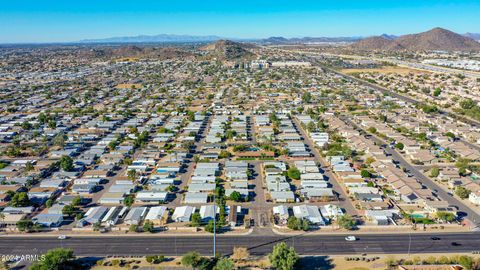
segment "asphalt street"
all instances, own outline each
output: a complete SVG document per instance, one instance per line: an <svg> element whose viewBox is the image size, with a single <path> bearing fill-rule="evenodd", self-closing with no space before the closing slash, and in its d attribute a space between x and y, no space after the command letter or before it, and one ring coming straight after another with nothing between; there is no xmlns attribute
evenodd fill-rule
<svg viewBox="0 0 480 270"><path fill-rule="evenodd" d="M432 180L426 176L415 167L405 160L403 156L393 149L387 146L383 149L387 154L391 156L393 160L399 162L400 166L405 168L417 179L427 188L434 192L441 198L446 201L452 206L456 206L461 213L462 211L466 218L478 225L480 221L480 215L456 198L450 195L444 190L436 183ZM342 120L351 125L360 128L354 122L350 120L346 117L341 117ZM379 145L386 143L373 135L371 139L375 141Z"/></svg>
<svg viewBox="0 0 480 270"><path fill-rule="evenodd" d="M432 239L433 235L418 233L416 234L396 234L392 235L380 234L357 235L358 240L350 243L344 239L346 235L311 235L307 234L298 236L261 236L257 235L235 236L217 236L217 251L224 255L230 254L234 247L247 247L252 255L264 255L269 253L274 245L280 242L285 242L289 245L294 247L300 255L325 255L360 254L364 253L375 254L412 253L471 252L480 251L480 233L466 233L438 234L439 240ZM79 256L139 256L151 254L161 254L169 256L179 256L190 251L196 251L204 255L213 255L213 236L183 236L179 237L169 236L160 237L156 236L122 236L73 237L65 240L59 240L54 237L4 237L0 237L0 254L12 255L41 254L50 249L60 247L73 249L75 254Z"/></svg>
<svg viewBox="0 0 480 270"><path fill-rule="evenodd" d="M324 171L323 173L328 177L328 181L332 186L334 190L338 193L338 198L340 202L339 206L343 208L350 215L354 216L358 215L358 212L354 205L353 205L346 192L342 187L339 181L334 174L330 171ZM309 148L317 161L320 162L322 167L327 168L327 163L316 148L314 143L301 126L297 118L292 118L293 121L298 131Z"/></svg>
<svg viewBox="0 0 480 270"><path fill-rule="evenodd" d="M327 67L323 66L322 67L329 71L359 83L370 87L381 92L382 93L386 93L393 97L413 104L422 103L415 99L407 96L406 95L402 95L394 91L376 84L370 83L364 80L348 75ZM480 126L480 121L462 116L440 108L439 111L441 114L448 115L454 118L459 118L463 122L472 125L472 127L476 127ZM464 140L463 141L470 145L474 145ZM474 148L479 149L479 146L475 145Z"/></svg>

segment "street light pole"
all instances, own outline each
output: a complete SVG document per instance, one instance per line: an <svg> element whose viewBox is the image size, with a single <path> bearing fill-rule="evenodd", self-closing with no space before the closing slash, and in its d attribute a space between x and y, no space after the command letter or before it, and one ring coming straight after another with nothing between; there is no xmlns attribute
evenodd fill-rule
<svg viewBox="0 0 480 270"><path fill-rule="evenodd" d="M214 226L213 231L214 229L213 236L213 256L215 259L216 255L216 200L215 193L213 197L214 201Z"/></svg>

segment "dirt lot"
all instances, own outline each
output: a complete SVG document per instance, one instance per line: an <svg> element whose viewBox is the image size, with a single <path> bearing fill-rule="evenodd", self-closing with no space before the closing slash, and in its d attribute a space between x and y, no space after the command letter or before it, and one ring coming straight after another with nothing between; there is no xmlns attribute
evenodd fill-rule
<svg viewBox="0 0 480 270"><path fill-rule="evenodd" d="M298 266L298 270L367 270L371 269L382 270L387 269L387 261L396 261L403 259L413 261L420 261L432 256L438 259L439 257L444 256L451 258L456 256L463 255L471 256L473 258L478 258L480 255L464 254L422 254L421 256L413 254L409 255L405 254L385 255L368 255L364 256L359 255L345 256L311 256L301 257ZM101 260L96 266L91 269L98 270L142 269L168 269L175 270L188 269L181 265L181 257L169 257L166 261L159 264L152 264L145 261L145 258L110 258ZM270 265L267 257L256 257L243 262L237 262L236 266L243 270L255 270L268 269Z"/></svg>
<svg viewBox="0 0 480 270"><path fill-rule="evenodd" d="M340 72L348 74L361 73L373 73L392 74L390 73L402 74L402 75L410 73L427 73L426 71L422 71L414 69L401 67L393 66L384 66L386 67L376 68L356 69L344 69L340 70Z"/></svg>

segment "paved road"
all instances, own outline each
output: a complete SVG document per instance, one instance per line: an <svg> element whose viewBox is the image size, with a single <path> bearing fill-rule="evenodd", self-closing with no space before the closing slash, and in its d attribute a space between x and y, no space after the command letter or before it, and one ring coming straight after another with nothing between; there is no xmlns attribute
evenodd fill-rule
<svg viewBox="0 0 480 270"><path fill-rule="evenodd" d="M426 187L437 194L441 198L449 203L450 205L458 207L459 211L463 212L469 220L473 222L478 225L480 221L480 216L478 213L467 206L462 202L456 198L450 195L443 189L437 185L434 181L427 177L417 168L406 161L403 156L393 149L387 147L383 150L392 157L396 161L400 163L400 165L404 167L411 173ZM352 126L358 127L356 129L361 129L360 127L346 117L341 117L341 119ZM375 136L373 136L370 138L380 145L386 143Z"/></svg>
<svg viewBox="0 0 480 270"><path fill-rule="evenodd" d="M324 173L328 178L329 183L331 183L334 190L338 193L339 205L340 207L345 209L345 211L350 215L355 216L359 215L357 210L350 199L337 178L331 171L324 171ZM321 166L325 168L328 167L326 162L317 149L314 143L302 128L300 123L296 117L293 117L292 119L303 140L311 151L317 161L320 162Z"/></svg>
<svg viewBox="0 0 480 270"><path fill-rule="evenodd" d="M180 182L177 187L178 191L175 194L175 199L167 204L170 207L177 207L182 205L183 196L182 193L184 189L188 184L193 173L195 165L193 158L188 159L188 165L184 172L180 176ZM202 125L203 127L197 135L199 137L199 141L195 142L192 150L194 150L196 155L199 149L205 144L206 134L210 128L212 117L211 115L206 115L206 122Z"/></svg>
<svg viewBox="0 0 480 270"><path fill-rule="evenodd" d="M470 252L480 250L480 233L439 234L440 240L432 240L430 234L401 234L391 235L381 234L356 236L360 239L355 242L348 242L344 240L345 235L323 235L281 236L217 236L217 250L225 255L231 254L233 247L247 247L252 255L264 255L272 251L272 246L280 242L285 242L289 245L294 246L297 252L302 255L343 254L350 254L373 253L377 254L392 253L408 253L410 248L410 253ZM156 254L162 254L170 256L181 255L191 251L196 251L204 255L212 255L212 237L208 236L158 237L133 236L119 237L77 237L65 240L61 240L51 237L3 237L0 242L0 254L16 255L31 254L40 254L49 249L60 247L73 249L76 255L85 256L102 256L115 255L122 256Z"/></svg>
<svg viewBox="0 0 480 270"><path fill-rule="evenodd" d="M370 87L379 91L382 93L386 93L393 97L413 104L424 103L413 98L409 97L405 95L402 95L394 91L376 84L373 84L361 79L348 75L322 65L321 67L329 71L359 83ZM456 114L448 110L443 109L439 108L439 114L447 115L451 117L460 119L463 122L471 125L474 127L480 126L480 121L462 116Z"/></svg>

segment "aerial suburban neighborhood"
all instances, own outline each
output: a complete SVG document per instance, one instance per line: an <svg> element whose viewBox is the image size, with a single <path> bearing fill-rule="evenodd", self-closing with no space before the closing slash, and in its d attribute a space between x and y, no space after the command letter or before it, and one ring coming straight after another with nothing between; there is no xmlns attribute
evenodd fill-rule
<svg viewBox="0 0 480 270"><path fill-rule="evenodd" d="M225 38L214 36L163 35L90 39L51 43L5 42L0 47L0 269L285 269L480 269L480 34L459 34L439 27L415 34L327 38Z"/></svg>

